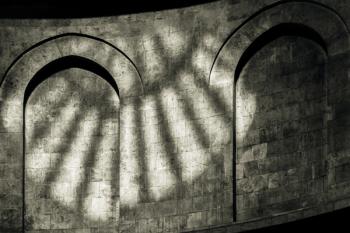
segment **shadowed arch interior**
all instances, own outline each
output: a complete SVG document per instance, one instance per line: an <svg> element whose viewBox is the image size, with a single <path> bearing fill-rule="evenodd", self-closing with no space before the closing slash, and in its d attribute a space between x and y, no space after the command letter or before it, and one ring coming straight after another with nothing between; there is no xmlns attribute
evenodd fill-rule
<svg viewBox="0 0 350 233"><path fill-rule="evenodd" d="M234 89L236 89L236 86L239 77L244 68L254 55L258 53L262 49L270 43L282 37L287 36L294 36L304 38L310 40L320 46L325 53L326 56L328 56L328 52L326 43L318 32L311 28L302 24L296 23L281 23L269 29L263 33L252 42L243 53L239 59L236 67L234 73ZM233 193L234 193L233 198L233 221L236 222L237 220L237 198L236 200L237 190L236 166L237 160L237 137L236 133L237 129L236 123L237 113L235 110L235 114L233 116L233 154ZM233 100L234 108L236 110L237 103L237 91L235 90L233 93L234 102Z"/></svg>
<svg viewBox="0 0 350 233"><path fill-rule="evenodd" d="M236 67L234 75L235 82L237 82L241 72L250 59L261 49L268 44L273 41L283 36L296 36L305 38L311 40L320 46L324 50L326 54L328 53L326 44L322 37L313 29L309 27L302 24L292 23L283 23L278 25L271 28L255 39L243 53Z"/></svg>

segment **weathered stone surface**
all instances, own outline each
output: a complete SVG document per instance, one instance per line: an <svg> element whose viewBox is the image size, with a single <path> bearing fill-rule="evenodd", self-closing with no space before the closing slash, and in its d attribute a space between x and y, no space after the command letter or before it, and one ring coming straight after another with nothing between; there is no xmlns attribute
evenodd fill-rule
<svg viewBox="0 0 350 233"><path fill-rule="evenodd" d="M323 0L324 7L316 2L242 1L222 0L178 9L117 16L75 19L0 19L0 153L0 232L20 232L22 227L22 211L25 206L25 232L84 233L123 232L127 233L196 231L207 232L236 232L294 220L349 206L350 184L350 98L349 68L350 44L348 27L350 23L349 2ZM33 83L29 82L39 70L59 58L72 55L85 58L104 70L98 73L91 65L68 64L72 69L55 70ZM308 27L311 31L299 31L296 36L285 33L265 43L258 39L276 25L294 23ZM256 47L250 57L241 56L252 44ZM242 59L246 61L240 72L235 72ZM26 100L24 95L29 88L34 88ZM321 40L309 36L314 30ZM113 90L114 80L119 91L119 95ZM103 76L106 72L112 76L111 80ZM36 44L47 39L46 43Z"/></svg>

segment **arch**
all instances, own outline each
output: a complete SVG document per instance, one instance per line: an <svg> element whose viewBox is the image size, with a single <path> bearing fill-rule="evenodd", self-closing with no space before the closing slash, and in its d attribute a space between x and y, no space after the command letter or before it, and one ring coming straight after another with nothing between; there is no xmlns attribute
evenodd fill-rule
<svg viewBox="0 0 350 233"><path fill-rule="evenodd" d="M105 80L113 89L119 98L119 92L118 87L115 81L109 72L103 67L91 60L79 56L73 55L63 57L59 58L51 62L40 69L29 82L26 88L24 93L23 114L23 145L24 143L23 152L23 195L23 205L24 209L22 219L23 217L23 229L26 229L26 210L26 188L28 184L26 180L26 155L27 151L26 144L26 111L27 103L31 95L35 90L38 86L53 75L61 71L66 70L70 68L79 68L88 71L97 75L101 78ZM114 195L119 195L119 193Z"/></svg>
<svg viewBox="0 0 350 233"><path fill-rule="evenodd" d="M239 77L242 70L247 63L252 57L257 52L269 43L278 38L284 36L297 36L309 39L309 40L313 41L317 44L324 50L326 54L328 53L326 44L320 35L315 31L307 26L301 24L289 23L283 23L273 27L259 36L243 53L237 64L234 75L235 84Z"/></svg>
<svg viewBox="0 0 350 233"><path fill-rule="evenodd" d="M86 58L74 55L70 55L63 57L59 58L51 62L39 70L29 82L24 93L24 109L26 106L26 104L31 94L36 88L38 86L45 80L52 75L60 71L65 70L71 68L80 68L91 72L99 76L108 82L113 88L119 97L119 92L118 87L115 81L109 72L105 68L94 62Z"/></svg>
<svg viewBox="0 0 350 233"><path fill-rule="evenodd" d="M143 94L143 85L141 77L134 63L121 51L110 43L98 38L87 35L75 33L68 33L55 36L42 41L34 45L17 57L7 70L0 84L0 97L1 101L0 118L0 127L2 131L16 133L22 132L22 107L24 103L25 90L34 76L43 67L56 60L53 64L58 65L58 59L65 57L71 57L68 59L78 59L93 62L110 74L116 84L119 96L121 99L133 96L138 96ZM9 114L13 117L11 121L5 121L5 116Z"/></svg>
<svg viewBox="0 0 350 233"><path fill-rule="evenodd" d="M226 40L218 52L212 65L208 80L209 86L218 86L222 84L233 84L235 73L239 62L243 55L250 45L266 32L277 26L283 31L282 26L299 25L304 28L308 28L310 33L313 30L313 34L317 33L319 36L313 38L322 38L322 42L316 40L327 52L329 56L334 56L342 52L344 47L349 48L349 30L341 17L335 11L324 5L315 2L297 1L280 2L267 6L253 15L241 24ZM304 37L308 38L308 33L302 32Z"/></svg>
<svg viewBox="0 0 350 233"><path fill-rule="evenodd" d="M11 153L14 153L16 163L21 165L13 169L19 174L23 173L23 184L18 193L22 192L24 204L24 195L25 188L24 173L25 137L24 133L25 127L24 117L25 111L25 105L34 89L43 81L51 75L68 68L81 68L96 74L103 78L111 85L118 95L119 100L133 96L139 96L143 94L143 85L140 75L133 62L120 50L108 42L91 36L74 33L69 33L52 37L42 41L32 46L17 57L7 70L0 83L0 144L6 143L11 145ZM24 205L21 207L22 217L22 230L24 226Z"/></svg>
<svg viewBox="0 0 350 233"><path fill-rule="evenodd" d="M311 40L320 46L327 55L326 65L341 54L348 50L350 42L349 35L349 29L340 15L332 9L320 3L311 1L295 0L280 2L267 6L251 16L235 29L222 45L217 54L212 65L208 79L209 88L232 88L233 108L232 119L234 123L236 118L235 108L236 104L236 92L235 90L236 82L245 65L254 54L270 42L282 36L299 36ZM236 138L236 127L233 122L232 135L233 160L232 162L233 170L232 176L233 204L233 221L236 221L237 208L236 201L236 168L235 164ZM326 81L330 73L334 72L335 67L327 66L326 73Z"/></svg>

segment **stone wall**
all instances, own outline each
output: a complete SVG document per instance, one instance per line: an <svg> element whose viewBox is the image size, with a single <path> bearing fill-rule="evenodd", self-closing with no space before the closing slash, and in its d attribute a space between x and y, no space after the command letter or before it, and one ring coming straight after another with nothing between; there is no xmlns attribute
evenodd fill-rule
<svg viewBox="0 0 350 233"><path fill-rule="evenodd" d="M58 73L41 83L31 96L26 106L25 119L26 126L25 131L26 138L25 163L25 184L26 228L29 232L42 229L88 228L95 227L110 232L117 232L118 221L117 214L119 203L119 179L116 175L119 175L118 124L118 96L107 82L95 75L83 70L75 69L69 69Z"/></svg>
<svg viewBox="0 0 350 233"><path fill-rule="evenodd" d="M235 232L294 220L349 206L350 188L349 161L349 86L350 41L349 37L350 5L346 0L294 1L235 1L224 0L178 9L108 17L73 19L0 19L0 72L1 76L0 103L0 232L21 232L24 225L26 232L223 232Z"/></svg>
<svg viewBox="0 0 350 233"><path fill-rule="evenodd" d="M249 62L237 82L236 130L237 140L237 220L242 221L288 211L317 205L322 202L325 178L325 162L324 147L326 140L323 136L323 115L325 111L326 101L324 70L325 55L321 48L307 40L293 37L287 37L278 39L262 48Z"/></svg>

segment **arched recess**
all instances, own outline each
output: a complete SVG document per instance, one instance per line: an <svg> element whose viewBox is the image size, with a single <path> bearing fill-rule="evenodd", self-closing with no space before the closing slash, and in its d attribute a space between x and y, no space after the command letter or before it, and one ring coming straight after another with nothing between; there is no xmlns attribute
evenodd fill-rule
<svg viewBox="0 0 350 233"><path fill-rule="evenodd" d="M36 230L49 231L53 229L88 228L93 225L101 229L107 229L111 232L118 232L118 218L111 218L119 215L118 208L120 202L119 193L119 163L120 159L119 150L119 101L117 85L111 75L102 67L88 59L76 56L66 56L51 62L36 73L26 88L24 99L24 139L23 182L24 190L23 206L25 206L24 227L29 232Z"/></svg>
<svg viewBox="0 0 350 233"><path fill-rule="evenodd" d="M226 40L217 54L211 69L208 82L210 86L218 86L222 84L233 84L234 80L233 78L238 63L243 53L258 37L271 28L280 24L287 23L300 24L312 29L319 34L324 42L330 57L346 52L349 48L349 30L342 20L337 14L321 4L303 1L292 1L288 2L280 2L262 9L238 27Z"/></svg>
<svg viewBox="0 0 350 233"><path fill-rule="evenodd" d="M59 71L71 68L78 68L92 72L106 80L119 95L119 100L135 96L140 96L144 93L141 78L135 66L129 58L120 50L108 42L91 36L73 33L69 33L56 36L40 42L30 48L23 53L14 61L6 72L2 80L0 88L0 129L1 133L0 144L5 148L0 156L10 158L9 165L13 174L18 174L18 180L11 181L17 184L8 192L15 193L24 200L24 189L25 185L22 181L24 169L24 123L25 105L30 95L33 91L43 80L43 78L48 77ZM17 221L9 228L14 228L18 229L24 227L24 216L23 205L18 202L16 212L22 216L23 222Z"/></svg>
<svg viewBox="0 0 350 233"><path fill-rule="evenodd" d="M280 2L266 7L256 13L239 26L227 39L219 51L212 66L208 82L211 88L220 88L224 87L233 89L233 120L236 121L235 117L236 105L236 82L244 66L255 53L257 51L276 38L289 35L302 37L311 40L320 46L327 53L327 58L324 71L326 86L326 106L324 106L324 137L329 139L330 130L327 122L332 119L332 112L336 108L335 97L335 83L344 82L349 85L346 79L346 75L347 71L346 64L339 65L339 60L344 59L349 61L349 31L346 25L338 14L327 6L315 2L297 1L289 1L287 2ZM236 127L233 123L233 162L233 197L234 209L233 220L236 221L236 216L237 212L236 207L237 203L236 196L236 175L242 176L242 167L236 167ZM330 146L333 142L327 141L323 152L326 163L330 160ZM329 181L325 186L326 193ZM327 172L332 173L329 168Z"/></svg>

